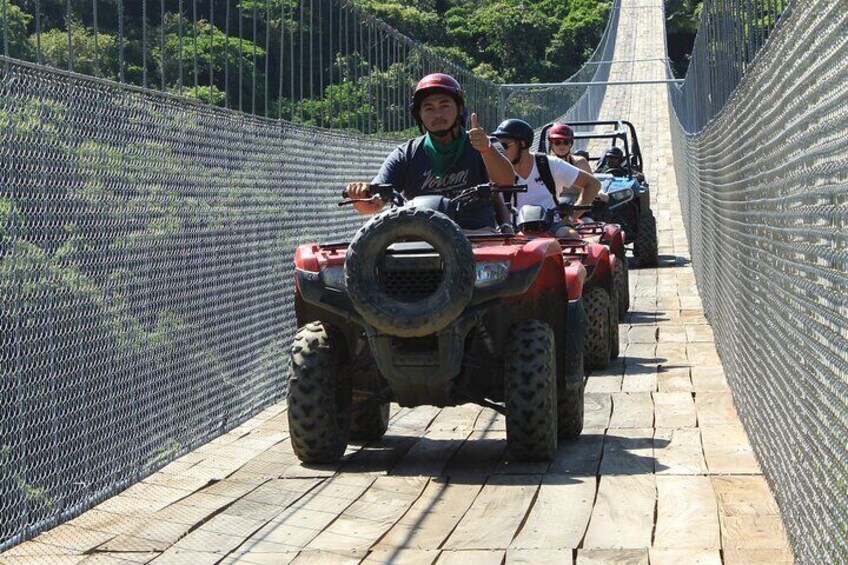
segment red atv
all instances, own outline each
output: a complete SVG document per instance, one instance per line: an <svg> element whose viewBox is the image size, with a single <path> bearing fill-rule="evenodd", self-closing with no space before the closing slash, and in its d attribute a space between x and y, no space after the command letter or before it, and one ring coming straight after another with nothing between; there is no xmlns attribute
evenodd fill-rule
<svg viewBox="0 0 848 565"><path fill-rule="evenodd" d="M574 228L584 240L605 245L616 258L614 277L618 300L617 305L617 321L625 321L630 301L629 284L629 270L625 244L626 238L625 233L619 224L602 222L594 221L580 221L574 222ZM596 205L591 207L596 210Z"/></svg>
<svg viewBox="0 0 848 565"><path fill-rule="evenodd" d="M582 351L586 320L580 293L587 270L578 264L566 264L559 244L552 238L528 238L505 235L465 235L453 219L463 207L491 199L494 193L524 191L526 187L477 186L449 195L422 196L407 201L389 185L373 185L370 191L394 206L368 220L349 243L306 244L296 248L295 309L299 328L291 348L288 399L291 440L296 455L305 463L333 462L343 455L349 440L372 441L382 436L387 429L390 401L406 406L448 406L474 402L506 415L508 456L515 460L549 460L554 456L558 438L577 438L583 427L583 378Z"/></svg>
<svg viewBox="0 0 848 565"><path fill-rule="evenodd" d="M583 292L583 304L587 317L587 333L584 343L584 362L586 368L606 368L619 354L619 289L622 283L620 279L622 264L608 244L584 240L577 231L573 236L559 237L558 241L562 249L564 260L578 262L584 266L587 272ZM540 206L523 206L517 215L516 224L522 233L529 236L548 237L557 216L563 219L561 226L574 228L580 224L572 219L574 210L590 210L593 206L575 206L572 198L562 197L555 208L546 210ZM614 238L611 242L622 244L620 234L611 226L608 232Z"/></svg>

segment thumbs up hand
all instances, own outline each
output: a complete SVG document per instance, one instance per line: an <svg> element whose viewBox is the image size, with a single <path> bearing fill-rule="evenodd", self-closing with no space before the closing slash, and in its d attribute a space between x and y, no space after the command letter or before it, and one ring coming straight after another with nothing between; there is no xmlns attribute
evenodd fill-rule
<svg viewBox="0 0 848 565"><path fill-rule="evenodd" d="M477 114L472 112L471 117L471 129L468 130L469 139L473 148L479 152L484 153L492 149L489 138L485 130L479 126Z"/></svg>

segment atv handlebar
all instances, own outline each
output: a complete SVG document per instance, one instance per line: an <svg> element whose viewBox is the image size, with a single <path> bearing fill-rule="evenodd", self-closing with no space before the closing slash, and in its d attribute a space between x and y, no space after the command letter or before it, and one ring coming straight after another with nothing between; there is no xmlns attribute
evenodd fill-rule
<svg viewBox="0 0 848 565"><path fill-rule="evenodd" d="M447 196L455 194L450 200L463 203L480 198L489 198L496 193L510 193L527 192L527 185L497 185L493 183L486 183L463 189L446 189L431 191L430 194L443 195ZM392 184L368 184L369 199L376 197L386 202L392 202L399 206L404 204L406 200L401 191L398 191ZM367 199L350 199L347 189L343 189L341 195L344 200L338 203L339 206L347 205Z"/></svg>

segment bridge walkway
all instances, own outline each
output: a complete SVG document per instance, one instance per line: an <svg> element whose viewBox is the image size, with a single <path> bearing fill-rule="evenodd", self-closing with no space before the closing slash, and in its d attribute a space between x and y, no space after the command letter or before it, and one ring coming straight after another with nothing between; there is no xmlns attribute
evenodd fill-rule
<svg viewBox="0 0 848 565"><path fill-rule="evenodd" d="M516 465L504 462L505 428L502 416L471 404L452 408L393 408L390 430L380 443L353 447L340 465L310 469L299 464L288 442L286 404L279 404L78 517L0 555L3 564L151 563L230 564L409 563L472 564L539 563L690 565L775 564L794 562L780 515L739 419L702 308L689 258L672 163L668 99L663 84L607 88L602 117L624 117L634 122L640 135L660 231L660 268L631 271L632 312L621 326L622 355L608 370L592 373L587 380L585 432L579 441L562 445L553 463ZM627 61L665 56L662 10L657 0L623 0L614 60ZM614 64L610 80L666 78L661 61Z"/></svg>

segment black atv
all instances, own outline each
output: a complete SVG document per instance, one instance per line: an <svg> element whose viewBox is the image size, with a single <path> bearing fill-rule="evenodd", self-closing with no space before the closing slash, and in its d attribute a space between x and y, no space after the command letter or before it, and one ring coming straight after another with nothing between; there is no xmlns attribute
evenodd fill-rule
<svg viewBox="0 0 848 565"><path fill-rule="evenodd" d="M621 142L624 158L619 169L607 173L601 172L594 173L601 183L601 191L609 196L607 202L598 201L590 214L595 220L620 224L626 235L626 242L633 245L633 254L640 267L652 267L658 264L658 241L656 220L650 207L650 197L649 186L642 175L643 161L635 129L631 122L621 120L568 122L575 132L575 147L579 144L589 146L583 140L600 139L610 140L610 146L616 146ZM595 171L602 171L606 168L605 155L590 155L583 151L590 163L596 163ZM551 123L543 127L540 136L538 151L547 152L547 130L555 124ZM599 131L598 126L612 128Z"/></svg>

